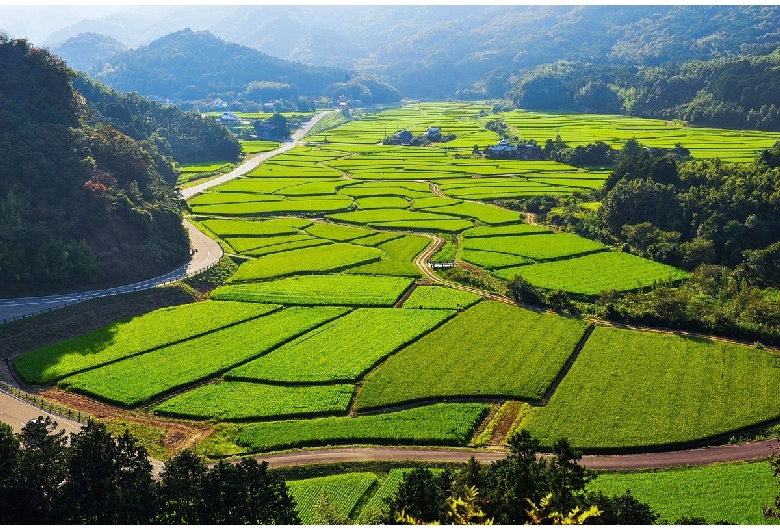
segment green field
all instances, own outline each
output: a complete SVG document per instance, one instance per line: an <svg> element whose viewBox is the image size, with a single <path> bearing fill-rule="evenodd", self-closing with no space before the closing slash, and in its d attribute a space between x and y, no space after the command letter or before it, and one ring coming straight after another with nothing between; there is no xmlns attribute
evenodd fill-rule
<svg viewBox="0 0 780 530"><path fill-rule="evenodd" d="M453 315L454 311L403 309L365 309L358 309L307 334L245 365L239 367L226 374L227 378L260 381L296 383L355 382L374 365L395 351L434 328Z"/></svg>
<svg viewBox="0 0 780 530"><path fill-rule="evenodd" d="M311 225L312 221L305 219L288 218L284 218L264 220L265 221L232 219L228 220L220 219L208 219L201 222L210 231L222 238L232 237L259 237L300 234L300 229L304 228Z"/></svg>
<svg viewBox="0 0 780 530"><path fill-rule="evenodd" d="M745 525L779 524L779 520L764 519L760 507L770 505L777 494L777 485L767 461L743 463L629 473L602 473L588 484L587 491L602 491L608 495L622 495L628 490L637 499L650 505L654 512L658 513L661 519L672 523L683 517L703 517L711 525L723 520L736 524Z"/></svg>
<svg viewBox="0 0 780 530"><path fill-rule="evenodd" d="M333 305L356 306L392 306L412 283L412 279L388 276L376 276L336 274L332 275L317 275L297 276L257 283L225 285L211 292L210 297L216 300L275 303L289 305Z"/></svg>
<svg viewBox="0 0 780 530"><path fill-rule="evenodd" d="M225 302L205 301L199 303L163 308L138 317L121 321L95 331L49 346L32 351L14 360L14 367L26 381L36 384L49 383L75 373L99 366L146 351L152 350L257 317L274 310L277 306Z"/></svg>
<svg viewBox="0 0 780 530"><path fill-rule="evenodd" d="M597 326L576 361L546 406L533 409L525 426L547 446L561 437L567 437L574 447L583 448L655 447L705 439L780 418L778 399L780 392L780 360L777 354L749 347L697 338Z"/></svg>
<svg viewBox="0 0 780 530"><path fill-rule="evenodd" d="M532 263L532 260L518 255L499 252L494 252L478 250L465 249L461 252L460 257L463 261L488 269L498 269L510 267L516 267ZM500 272L495 272L497 276L503 277ZM511 280L515 274L508 278L504 278Z"/></svg>
<svg viewBox="0 0 780 530"><path fill-rule="evenodd" d="M572 256L585 253L606 250L605 246L600 243L570 233L560 233L546 234L542 233L516 236L509 235L497 237L463 238L463 249L498 252L516 255L538 260L546 260Z"/></svg>
<svg viewBox="0 0 780 530"><path fill-rule="evenodd" d="M359 265L378 261L383 258L383 251L374 248L343 243L334 243L324 247L306 248L271 254L242 264L237 271L231 278L229 282L240 282L275 278L304 273L318 273L342 270Z"/></svg>
<svg viewBox="0 0 780 530"><path fill-rule="evenodd" d="M435 286L417 286L409 297L404 303L404 308L433 309L464 309L469 307L480 300L481 296L468 292L445 287Z"/></svg>
<svg viewBox="0 0 780 530"><path fill-rule="evenodd" d="M284 420L251 424L239 428L235 443L251 452L259 452L278 449L352 443L360 443L462 446L467 443L472 433L489 409L488 405L468 403L442 403L395 412L354 417L333 417L302 420Z"/></svg>
<svg viewBox="0 0 780 530"><path fill-rule="evenodd" d="M332 508L342 515L349 517L360 500L378 480L375 474L367 472L355 472L286 482L290 493L295 501L298 514L303 525L317 524L317 507L323 494Z"/></svg>
<svg viewBox="0 0 780 530"><path fill-rule="evenodd" d="M216 384L205 385L179 395L165 401L153 409L156 414L192 419L214 419L224 421L278 419L278 418L346 413L355 387L347 384L311 386L284 386L260 384L245 382L227 381Z"/></svg>
<svg viewBox="0 0 780 530"><path fill-rule="evenodd" d="M391 357L366 377L362 389L357 398L358 408L364 409L437 398L477 396L534 400L540 399L573 351L588 326L584 320L566 318L530 311L496 302L483 301L460 314L437 329Z"/></svg>
<svg viewBox="0 0 780 530"><path fill-rule="evenodd" d="M688 274L684 271L674 267L622 252L601 252L569 259L502 269L494 272L496 276L510 281L515 275L520 275L533 285L548 289L560 289L568 292L586 295L596 295L603 291L609 290L628 291L650 286L655 282L674 281L686 278Z"/></svg>
<svg viewBox="0 0 780 530"><path fill-rule="evenodd" d="M394 275L399 276L418 277L422 275L420 271L414 264L414 259L429 245L431 240L424 236L416 235L406 235L378 245L382 252L381 260L351 268L345 272L358 274ZM357 240L354 244L361 244L361 240Z"/></svg>
<svg viewBox="0 0 780 530"><path fill-rule="evenodd" d="M346 308L324 308L291 308L170 346L118 361L114 363L69 377L61 382L65 387L110 402L132 407L182 387L210 378L257 357L292 338L347 312Z"/></svg>
<svg viewBox="0 0 780 530"><path fill-rule="evenodd" d="M692 156L696 158L718 157L727 162L749 162L763 149L771 147L776 140L776 134L758 131L739 131L700 127L689 127L679 123L662 120L637 118L628 116L563 113L545 113L518 110L499 114L507 124L517 129L517 134L524 139L534 139L542 145L548 138L554 139L558 133L568 146L583 145L601 140L619 149L625 140L635 138L644 145L651 147L673 148L677 142L690 149Z"/></svg>

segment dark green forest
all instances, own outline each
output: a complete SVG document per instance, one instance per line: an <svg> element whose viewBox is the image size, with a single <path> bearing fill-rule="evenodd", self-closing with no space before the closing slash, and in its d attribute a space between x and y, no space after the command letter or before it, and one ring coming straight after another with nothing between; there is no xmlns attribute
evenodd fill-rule
<svg viewBox="0 0 780 530"><path fill-rule="evenodd" d="M170 162L151 140L135 140L111 125L93 121L88 101L71 86L75 74L57 57L22 40L0 36L0 68L5 73L0 80L0 245L0 297L56 291L65 292L89 285L118 284L152 277L185 263L189 246L188 237L181 224L181 205L172 188L176 178Z"/></svg>
<svg viewBox="0 0 780 530"><path fill-rule="evenodd" d="M267 469L267 465L248 458L235 464L222 461L210 468L190 451L181 452L165 464L158 481L154 480L147 451L128 432L115 439L102 424L91 421L77 434L67 437L48 416L27 422L20 435L14 435L11 426L0 421L0 524L80 524L105 525L156 524L300 524L294 502L282 477Z"/></svg>

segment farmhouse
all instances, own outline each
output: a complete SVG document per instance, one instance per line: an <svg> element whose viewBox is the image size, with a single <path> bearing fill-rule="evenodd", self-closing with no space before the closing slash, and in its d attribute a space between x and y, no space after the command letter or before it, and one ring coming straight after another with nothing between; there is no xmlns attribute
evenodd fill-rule
<svg viewBox="0 0 780 530"><path fill-rule="evenodd" d="M504 159L537 160L543 160L543 153L541 148L534 144L519 144L515 146L510 145L506 140L502 140L494 146L488 146L484 151L485 158Z"/></svg>
<svg viewBox="0 0 780 530"><path fill-rule="evenodd" d="M413 134L409 131L404 129L396 134L399 142L403 145L409 145L413 138Z"/></svg>
<svg viewBox="0 0 780 530"><path fill-rule="evenodd" d="M226 124L239 124L243 121L239 117L234 114L229 112L225 112L218 118L221 123Z"/></svg>

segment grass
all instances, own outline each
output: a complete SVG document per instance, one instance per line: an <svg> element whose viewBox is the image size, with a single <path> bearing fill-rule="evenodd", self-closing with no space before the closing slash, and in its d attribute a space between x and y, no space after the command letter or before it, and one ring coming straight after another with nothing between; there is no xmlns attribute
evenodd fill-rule
<svg viewBox="0 0 780 530"><path fill-rule="evenodd" d="M300 383L350 382L356 381L373 366L400 348L428 332L453 315L453 311L400 309L365 309L358 309L311 332L249 363L228 372L226 378L271 382Z"/></svg>
<svg viewBox="0 0 780 530"><path fill-rule="evenodd" d="M376 261L371 263L351 268L346 273L389 275L413 277L419 277L423 275L414 264L414 260L430 243L430 239L424 236L414 235L407 235L378 245L383 254L380 261ZM359 240L354 243L359 243Z"/></svg>
<svg viewBox="0 0 780 530"><path fill-rule="evenodd" d="M279 307L274 306L228 302L205 301L197 303L164 308L136 317L125 319L97 330L45 347L34 350L14 360L14 368L28 383L43 384L58 380L72 374L183 340L260 316Z"/></svg>
<svg viewBox="0 0 780 530"><path fill-rule="evenodd" d="M334 243L324 248L320 247L299 249L268 255L242 264L229 282L240 282L275 278L304 273L318 273L335 271L380 260L383 256L383 251L374 248L343 243Z"/></svg>
<svg viewBox="0 0 780 530"><path fill-rule="evenodd" d="M358 238L376 235L377 231L363 229L350 226L345 226L328 223L321 223L317 222L307 228L306 232L313 236L327 239L339 242L344 242L351 241Z"/></svg>
<svg viewBox="0 0 780 530"><path fill-rule="evenodd" d="M346 413L355 387L347 384L308 386L288 386L270 385L236 381L227 381L215 384L205 385L179 395L165 401L152 410L157 414L192 419L214 419L222 421L277 419L288 417L302 417L316 415Z"/></svg>
<svg viewBox="0 0 780 530"><path fill-rule="evenodd" d="M462 245L464 249L499 252L521 256L537 260L553 259L607 249L603 244L572 234L564 233L555 233L553 234L533 234L529 235L471 238L464 238Z"/></svg>
<svg viewBox="0 0 780 530"><path fill-rule="evenodd" d="M391 306L397 301L413 281L409 278L386 276L342 275L317 275L297 276L257 283L228 285L220 287L211 292L211 298L217 300L231 300L249 302L277 303L288 305L333 305L374 307Z"/></svg>
<svg viewBox="0 0 780 530"><path fill-rule="evenodd" d="M777 494L777 484L766 461L747 463L721 464L708 466L628 473L603 473L590 482L586 489L590 491L602 491L608 495L621 495L628 491L637 499L650 505L653 511L659 514L660 519L673 523L680 518L693 516L702 517L711 525L724 520L735 524L750 525L779 524L775 521L764 519L760 507L770 505Z"/></svg>
<svg viewBox="0 0 780 530"><path fill-rule="evenodd" d="M345 308L290 308L190 340L122 360L108 365L75 375L63 380L62 384L69 389L128 407L136 406L174 390L215 376L259 356L296 336L345 313Z"/></svg>
<svg viewBox="0 0 780 530"><path fill-rule="evenodd" d="M478 250L465 249L461 252L460 257L463 261L488 269L497 269L509 267L515 267L532 263L531 259L520 256L511 254Z"/></svg>
<svg viewBox="0 0 780 530"><path fill-rule="evenodd" d="M298 513L302 524L307 525L317 524L318 520L317 508L324 494L330 506L343 516L349 517L359 502L377 482L377 478L374 473L366 472L356 472L322 477L317 477L287 482L288 489L296 504Z"/></svg>
<svg viewBox="0 0 780 530"><path fill-rule="evenodd" d="M239 428L235 443L249 452L259 452L277 449L308 447L339 444L370 443L400 445L405 444L447 446L462 446L466 444L472 433L489 409L488 405L468 403L441 403L397 412L351 417L334 417L303 420L285 420L250 424Z"/></svg>
<svg viewBox="0 0 780 530"><path fill-rule="evenodd" d="M630 291L649 286L658 281L679 280L689 276L685 271L626 253L616 252L600 252L569 259L502 269L493 273L497 276L510 281L515 275L520 275L533 285L548 289L560 289L568 292L592 296L606 290Z"/></svg>
<svg viewBox="0 0 780 530"><path fill-rule="evenodd" d="M473 218L488 224L497 224L514 223L519 221L521 214L518 212L508 210L494 206L475 202L463 202L452 206L429 207L425 208L424 211L435 213L450 214L460 217Z"/></svg>
<svg viewBox="0 0 780 530"><path fill-rule="evenodd" d="M438 286L417 286L409 297L404 303L404 308L435 309L465 309L478 302L481 298L480 296L469 292Z"/></svg>
<svg viewBox="0 0 780 530"><path fill-rule="evenodd" d="M561 437L567 437L574 447L606 449L629 447L637 448L665 446L727 434L780 417L777 398L780 391L779 363L777 354L748 347L690 337L599 327L593 332L576 361L546 406L534 409L525 426L547 446Z"/></svg>
<svg viewBox="0 0 780 530"><path fill-rule="evenodd" d="M261 237L300 234L300 230L311 225L313 222L307 219L285 218L280 218L261 221L256 220L222 219L208 219L201 222L210 231L222 238L233 237Z"/></svg>
<svg viewBox="0 0 780 530"><path fill-rule="evenodd" d="M394 355L366 377L357 399L358 409L368 409L395 404L452 397L497 397L519 399L540 399L573 351L586 329L587 322L535 312L492 301L484 301L463 312L434 331Z"/></svg>

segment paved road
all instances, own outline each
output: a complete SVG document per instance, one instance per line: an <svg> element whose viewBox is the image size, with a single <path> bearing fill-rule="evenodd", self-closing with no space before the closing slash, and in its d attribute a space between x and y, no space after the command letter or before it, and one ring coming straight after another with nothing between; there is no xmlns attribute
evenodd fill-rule
<svg viewBox="0 0 780 530"><path fill-rule="evenodd" d="M220 246L184 219L183 223L190 236L191 245L194 251L189 262L166 274L147 280L128 285L105 289L73 293L11 299L0 299L0 325L12 320L94 298L127 293L151 288L192 275L217 262L223 254ZM181 196L187 198L246 173L267 159L291 149L317 122L332 111L324 111L319 113L294 133L292 139L273 151L261 154L248 160L231 172L205 183L181 191Z"/></svg>
<svg viewBox="0 0 780 530"><path fill-rule="evenodd" d="M198 185L186 188L179 191L182 198L188 199L213 187L224 183L247 173L255 168L261 163L272 157L285 152L295 147L296 143L304 136L324 117L334 111L323 111L312 117L307 123L303 125L293 134L291 139L285 142L278 148L272 151L261 153L248 159L242 164L235 169L228 173Z"/></svg>
<svg viewBox="0 0 780 530"><path fill-rule="evenodd" d="M377 461L467 462L472 455L481 463L490 463L505 457L507 452L499 451L480 451L463 449L382 447L343 447L339 448L314 449L287 453L281 453L257 456L258 461L268 461L269 467L346 462ZM690 450L624 455L584 455L580 463L589 469L602 470L628 470L675 467L689 465L702 465L726 462L755 460L768 457L778 450L778 440L772 440Z"/></svg>

